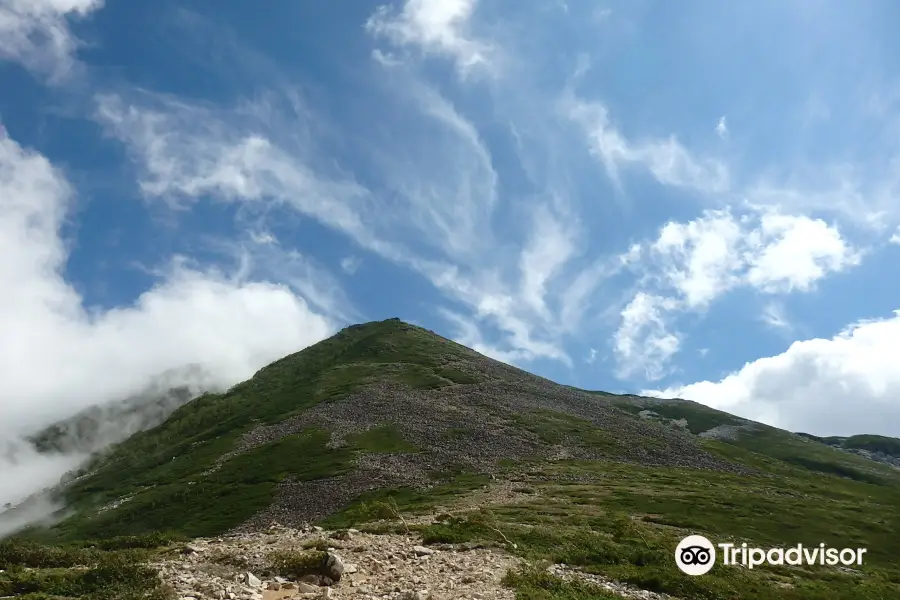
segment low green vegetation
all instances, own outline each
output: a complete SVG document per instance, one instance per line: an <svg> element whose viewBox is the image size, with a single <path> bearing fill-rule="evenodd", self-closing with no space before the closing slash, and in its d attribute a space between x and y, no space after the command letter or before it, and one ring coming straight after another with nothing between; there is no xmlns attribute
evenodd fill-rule
<svg viewBox="0 0 900 600"><path fill-rule="evenodd" d="M62 540L134 534L145 534L164 529L173 530L192 537L217 534L238 525L270 504L277 484L289 476L300 481L333 476L348 472L353 466L353 449L345 447L333 449L326 446L331 434L320 430L310 429L254 448L224 462L221 467L207 474L200 472L205 468L212 468L212 461L204 461L183 469L183 473L168 480L160 479L137 489L133 497L114 509L95 512L85 511L63 522L53 532ZM197 460L194 454L178 456L173 462Z"/></svg>
<svg viewBox="0 0 900 600"><path fill-rule="evenodd" d="M771 457L815 472L834 475L868 483L900 486L900 472L890 466L878 463L856 455L838 450L827 445L808 440L801 436L760 424L755 424L752 429L738 431L734 439L723 440L730 444L757 454Z"/></svg>
<svg viewBox="0 0 900 600"><path fill-rule="evenodd" d="M660 469L613 463L563 461L546 467L530 484L541 492L529 503L502 505L429 525L422 534L430 542L483 541L501 545L534 561L566 564L646 589L685 598L731 599L762 598L801 600L870 599L894 597L900 589L900 569L896 562L900 542L894 534L900 526L900 495L892 488L810 473L798 467L783 466L783 476L739 476L707 471ZM690 578L676 569L672 555L677 542L688 533L702 533L715 542L734 541L764 547L828 544L833 547L868 547L866 562L855 572L826 567L759 567L753 571L718 565L706 576ZM544 575L510 577L522 597L569 598L587 592ZM712 442L709 450L733 457L739 450Z"/></svg>
<svg viewBox="0 0 900 600"><path fill-rule="evenodd" d="M516 600L621 600L621 595L579 581L567 582L538 568L526 568L508 573L502 582L509 587L516 588Z"/></svg>
<svg viewBox="0 0 900 600"><path fill-rule="evenodd" d="M327 556L326 552L318 550L308 550L306 551L278 551L270 553L268 560L271 566L271 574L293 579L298 579L306 575L320 573Z"/></svg>
<svg viewBox="0 0 900 600"><path fill-rule="evenodd" d="M485 486L491 481L488 475L464 472L435 474L442 482L428 489L418 489L410 487L374 490L360 495L353 504L323 520L320 525L332 529L340 529L363 524L382 519L396 519L399 513L414 514L426 514L439 506L452 503L457 499L467 493Z"/></svg>
<svg viewBox="0 0 900 600"><path fill-rule="evenodd" d="M820 437L805 433L798 433L804 437L834 447L849 449L866 450L872 452L882 453L891 456L900 457L900 439L896 438L876 435L856 435L848 437Z"/></svg>
<svg viewBox="0 0 900 600"><path fill-rule="evenodd" d="M478 383L478 378L457 369L444 368L437 371L437 375L454 383L465 385Z"/></svg>
<svg viewBox="0 0 900 600"><path fill-rule="evenodd" d="M156 553L166 550L180 538L156 533L152 536L120 538L82 542L78 544L48 546L21 540L0 540L0 596L14 596L31 600L45 600L79 598L87 600L174 600L174 592L162 586L155 570L143 564Z"/></svg>
<svg viewBox="0 0 900 600"><path fill-rule="evenodd" d="M363 432L353 434L347 437L348 444L354 448L371 453L377 453L418 452L418 448L405 440L394 424L386 424L381 426L374 427Z"/></svg>
<svg viewBox="0 0 900 600"><path fill-rule="evenodd" d="M859 449L882 453L894 456L900 456L900 439L889 437L874 435L857 435L846 438L841 446L850 449Z"/></svg>
<svg viewBox="0 0 900 600"><path fill-rule="evenodd" d="M603 430L593 425L590 421L562 413L545 410L537 410L527 414L517 415L513 418L517 424L534 433L544 442L553 445L569 442L581 447L596 450L605 450L615 454L618 447L617 441L613 439Z"/></svg>
<svg viewBox="0 0 900 600"><path fill-rule="evenodd" d="M672 400L664 402L654 401L648 402L644 399L630 396L624 397L619 396L612 399L612 405L636 415L643 411L650 411L657 414L660 418L668 420L679 420L684 419L687 423L687 430L696 435L722 425L741 425L742 421L727 413L719 411L695 402L683 400Z"/></svg>

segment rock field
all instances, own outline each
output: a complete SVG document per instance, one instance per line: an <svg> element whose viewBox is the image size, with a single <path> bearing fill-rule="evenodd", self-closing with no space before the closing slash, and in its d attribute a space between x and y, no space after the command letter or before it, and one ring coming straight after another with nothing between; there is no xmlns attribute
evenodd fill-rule
<svg viewBox="0 0 900 600"><path fill-rule="evenodd" d="M322 598L337 600L442 600L459 599L482 600L514 600L514 590L504 586L501 581L509 570L522 566L522 560L497 548L483 548L471 544L423 546L421 540L412 535L362 533L356 530L332 532L310 527L296 529L273 525L264 532L235 534L218 538L196 540L187 545L178 557L154 564L165 583L172 587L180 600L286 600ZM316 541L328 550L328 565L322 574L290 579L269 574L267 557L272 551L301 550ZM626 598L648 600L663 600L671 597L633 588L562 565L549 565L548 572L567 580L578 579Z"/></svg>

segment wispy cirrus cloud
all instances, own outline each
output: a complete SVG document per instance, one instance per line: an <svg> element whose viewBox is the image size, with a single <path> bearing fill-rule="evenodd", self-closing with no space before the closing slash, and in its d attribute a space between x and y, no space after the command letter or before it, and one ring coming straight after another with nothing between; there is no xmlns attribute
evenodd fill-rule
<svg viewBox="0 0 900 600"><path fill-rule="evenodd" d="M612 180L621 188L620 169L624 167L636 167L646 169L660 184L684 188L706 194L721 194L730 189L730 178L728 166L715 157L697 157L673 136L663 139L647 139L635 142L624 137L616 127L606 106L597 101L588 101L577 97L570 90L561 98L561 109L582 131L590 151L601 163Z"/></svg>

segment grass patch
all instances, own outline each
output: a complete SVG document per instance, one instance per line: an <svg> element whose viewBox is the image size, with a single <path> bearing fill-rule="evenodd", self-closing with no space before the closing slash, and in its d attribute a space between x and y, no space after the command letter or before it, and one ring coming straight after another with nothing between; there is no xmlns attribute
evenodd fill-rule
<svg viewBox="0 0 900 600"><path fill-rule="evenodd" d="M299 480L311 480L345 473L352 468L353 450L348 448L331 449L326 447L330 435L325 431L310 429L301 433L259 446L229 460L218 470L208 475L198 474L169 483L146 488L138 492L131 500L112 510L93 515L89 514L78 516L63 523L56 529L62 539L97 538L109 536L151 533L162 530L172 530L190 537L214 535L240 524L270 504L277 484L289 476Z"/></svg>
<svg viewBox="0 0 900 600"><path fill-rule="evenodd" d="M900 487L900 476L895 468L809 440L805 437L760 424L756 424L753 429L739 432L735 440L723 440L733 446L746 450L758 455L770 457L814 472L832 475L872 484ZM742 454L742 460L755 459ZM795 471L786 471L792 475Z"/></svg>
<svg viewBox="0 0 900 600"><path fill-rule="evenodd" d="M98 541L94 543L86 541L79 545L43 545L18 539L9 539L0 543L0 595L30 598L83 598L89 600L169 600L175 597L172 591L162 586L155 571L143 564L151 555L151 551L160 550L153 545L160 539L150 536L143 538ZM126 549L102 549L119 546Z"/></svg>
<svg viewBox="0 0 900 600"><path fill-rule="evenodd" d="M591 421L566 414L547 410L538 410L528 414L514 415L514 423L536 434L543 441L552 445L570 443L586 448L616 453L619 447L618 442L605 431L594 425Z"/></svg>
<svg viewBox="0 0 900 600"><path fill-rule="evenodd" d="M683 419L687 421L687 429L695 435L722 425L741 425L742 421L727 413L713 409L701 404L692 401L680 400L674 400L667 402L650 402L646 403L642 400L634 401L618 399L613 401L613 405L633 414L637 414L645 410L651 411L666 419L678 420Z"/></svg>
<svg viewBox="0 0 900 600"><path fill-rule="evenodd" d="M448 368L444 368L437 371L437 375L454 383L459 384L475 384L479 382L477 378L470 374L456 369Z"/></svg>
<svg viewBox="0 0 900 600"><path fill-rule="evenodd" d="M435 373L430 369L415 365L408 365L396 375L395 379L415 389L437 389L451 384L451 381L443 378Z"/></svg>
<svg viewBox="0 0 900 600"><path fill-rule="evenodd" d="M529 483L543 492L529 502L491 508L497 528L518 547L515 551L532 561L564 563L645 589L684 598L739 600L761 598L800 600L877 599L897 596L900 591L900 566L895 562L900 543L894 534L900 527L900 495L894 486L872 484L820 473L719 442L704 442L707 449L770 471L751 477L701 470L653 468L598 461L563 461L543 467L540 478ZM746 542L759 547L817 546L821 541L832 547L864 547L869 550L859 575L824 566L788 567L760 567L752 571L717 564L709 574L694 578L683 575L674 565L673 553L678 541L689 533L702 533L715 542ZM422 533L431 541L502 543L506 541L473 513L431 525ZM539 584L520 574L509 580L521 597L552 597L585 592L561 587L561 582L540 575Z"/></svg>
<svg viewBox="0 0 900 600"><path fill-rule="evenodd" d="M292 551L278 551L268 554L268 560L272 574L291 579L298 579L306 575L321 573L323 565L328 555L324 552L316 550L302 552Z"/></svg>
<svg viewBox="0 0 900 600"><path fill-rule="evenodd" d="M569 582L540 569L530 568L510 572L503 578L503 584L516 589L516 600L621 600L622 596L596 586L577 581Z"/></svg>
<svg viewBox="0 0 900 600"><path fill-rule="evenodd" d="M414 453L420 451L417 447L405 440L400 432L394 424L386 424L347 436L347 441L352 448L372 453L397 453L401 452Z"/></svg>
<svg viewBox="0 0 900 600"><path fill-rule="evenodd" d="M330 529L357 527L378 520L397 520L397 511L415 514L426 513L441 505L451 503L460 495L484 486L491 480L488 476L464 472L435 474L435 477L444 481L428 489L404 488L382 489L364 493L359 496L346 508L322 520L319 524Z"/></svg>

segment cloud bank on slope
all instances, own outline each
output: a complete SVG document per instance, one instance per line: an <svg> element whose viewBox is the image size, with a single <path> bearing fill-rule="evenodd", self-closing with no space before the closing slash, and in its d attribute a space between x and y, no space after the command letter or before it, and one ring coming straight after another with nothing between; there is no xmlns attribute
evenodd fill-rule
<svg viewBox="0 0 900 600"><path fill-rule="evenodd" d="M76 291L65 280L67 249L59 234L75 192L64 175L43 156L18 144L4 133L0 135L0 255L0 331L0 446L11 450L0 455L0 472L3 476L0 504L13 503L57 479L83 456L77 455L36 456L21 444L20 437L92 405L123 398L146 389L159 375L193 363L204 368L172 384L203 389L228 386L245 379L264 364L328 336L336 327L328 317L313 311L289 286L250 280L243 276L200 267L176 258L156 286L142 294L132 305L99 312L86 309Z"/></svg>

